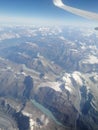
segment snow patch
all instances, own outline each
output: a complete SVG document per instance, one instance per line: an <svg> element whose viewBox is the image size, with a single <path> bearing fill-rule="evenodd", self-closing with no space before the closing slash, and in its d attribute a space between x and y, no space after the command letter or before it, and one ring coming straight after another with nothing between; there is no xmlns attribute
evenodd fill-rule
<svg viewBox="0 0 98 130"><path fill-rule="evenodd" d="M57 82L48 82L40 84L40 87L49 87L55 90L55 91L62 92L60 88L61 83Z"/></svg>
<svg viewBox="0 0 98 130"><path fill-rule="evenodd" d="M0 41L8 39L16 38L20 38L21 37L17 34L11 33L3 33L2 35L1 33L0 40Z"/></svg>
<svg viewBox="0 0 98 130"><path fill-rule="evenodd" d="M98 75L95 75L94 78L95 81L98 81Z"/></svg>
<svg viewBox="0 0 98 130"><path fill-rule="evenodd" d="M72 92L72 90L69 86L65 86L65 89L69 91L70 92Z"/></svg>
<svg viewBox="0 0 98 130"><path fill-rule="evenodd" d="M22 75L26 76L28 75L24 72L21 72Z"/></svg>
<svg viewBox="0 0 98 130"><path fill-rule="evenodd" d="M62 36L58 37L62 40L64 40L66 39Z"/></svg>
<svg viewBox="0 0 98 130"><path fill-rule="evenodd" d="M81 74L78 72L74 72L72 75L73 79L75 80L78 85L82 86L83 84L81 77L80 78Z"/></svg>
<svg viewBox="0 0 98 130"><path fill-rule="evenodd" d="M88 58L83 61L83 63L96 64L98 64L98 58L97 57L93 55L89 55Z"/></svg>
<svg viewBox="0 0 98 130"><path fill-rule="evenodd" d="M72 87L71 89L72 86L71 75L67 73L62 77L64 78L62 78L65 83L65 89L69 91L70 92L72 92Z"/></svg>
<svg viewBox="0 0 98 130"><path fill-rule="evenodd" d="M34 130L35 121L34 120L30 118L30 130Z"/></svg>

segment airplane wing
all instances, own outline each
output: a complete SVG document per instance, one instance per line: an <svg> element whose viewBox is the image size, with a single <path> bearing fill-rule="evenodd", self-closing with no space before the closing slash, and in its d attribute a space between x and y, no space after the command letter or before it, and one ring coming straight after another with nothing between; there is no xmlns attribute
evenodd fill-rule
<svg viewBox="0 0 98 130"><path fill-rule="evenodd" d="M64 10L76 15L89 19L93 20L98 21L98 14L96 13L91 12L79 9L66 5L61 1L63 0L53 0L54 5L60 8L64 9Z"/></svg>

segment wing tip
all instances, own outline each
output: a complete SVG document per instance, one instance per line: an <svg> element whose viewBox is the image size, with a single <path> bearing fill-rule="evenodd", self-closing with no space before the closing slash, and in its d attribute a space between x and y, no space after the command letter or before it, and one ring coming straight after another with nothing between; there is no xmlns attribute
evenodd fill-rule
<svg viewBox="0 0 98 130"><path fill-rule="evenodd" d="M54 5L58 7L62 7L64 5L62 1L63 0L53 0Z"/></svg>

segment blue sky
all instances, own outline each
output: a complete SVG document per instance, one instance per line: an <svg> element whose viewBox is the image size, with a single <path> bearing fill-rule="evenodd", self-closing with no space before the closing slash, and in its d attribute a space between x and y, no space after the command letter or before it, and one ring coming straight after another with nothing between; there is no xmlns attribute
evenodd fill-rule
<svg viewBox="0 0 98 130"><path fill-rule="evenodd" d="M52 0L0 0L0 17L1 21L19 21L26 21L28 18L28 21L41 22L46 22L50 23L55 22L61 23L66 22L64 23L71 21L83 21L83 22L88 21L78 16L76 16L58 8L54 6ZM98 0L63 0L63 2L71 6L83 9L90 11L97 12L98 14Z"/></svg>

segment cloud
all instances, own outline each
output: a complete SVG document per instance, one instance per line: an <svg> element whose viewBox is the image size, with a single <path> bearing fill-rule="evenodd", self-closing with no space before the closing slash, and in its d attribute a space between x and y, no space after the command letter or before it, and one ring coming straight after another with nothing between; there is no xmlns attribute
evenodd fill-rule
<svg viewBox="0 0 98 130"><path fill-rule="evenodd" d="M53 0L54 5L67 11L72 13L73 14L83 17L89 19L93 20L98 21L98 14L96 13L91 12L79 9L69 6L65 5L62 1L63 0Z"/></svg>

